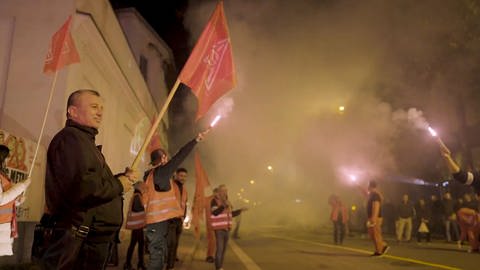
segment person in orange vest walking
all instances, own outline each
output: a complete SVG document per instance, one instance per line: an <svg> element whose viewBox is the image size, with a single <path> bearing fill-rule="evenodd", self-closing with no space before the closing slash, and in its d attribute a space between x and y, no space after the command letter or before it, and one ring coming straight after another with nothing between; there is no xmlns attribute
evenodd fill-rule
<svg viewBox="0 0 480 270"><path fill-rule="evenodd" d="M6 256L13 255L12 247L13 243L13 239L17 237L16 227L15 210L16 205L21 203L19 196L27 189L31 182L30 178L20 183L14 184L5 172L5 160L9 154L9 148L4 145L0 145L0 218L0 256Z"/></svg>
<svg viewBox="0 0 480 270"><path fill-rule="evenodd" d="M175 194L182 211L182 214L169 220L169 225L167 239L167 269L173 269L176 261L177 261L177 253L180 236L182 232L183 226L183 222L185 218L187 209L186 210L186 205L188 200L188 196L187 191L185 187L185 183L187 178L188 172L185 168L178 168L175 173L172 187L173 187Z"/></svg>
<svg viewBox="0 0 480 270"><path fill-rule="evenodd" d="M219 270L223 270L223 264L225 253L229 238L229 233L231 229L232 223L232 218L241 214L241 212L247 210L247 208L242 208L234 211L232 206L228 199L228 191L225 185L220 185L218 188L218 192L216 196L212 199L210 206L211 206L211 215L210 220L212 228L215 234L216 242L215 269Z"/></svg>
<svg viewBox="0 0 480 270"><path fill-rule="evenodd" d="M210 263L214 263L215 261L214 257L215 255L215 233L211 225L211 207L209 207L213 199L217 196L218 191L218 187L213 189L213 194L207 197L205 201L206 203L204 204L208 207L205 207L206 232L207 246L207 251L206 262Z"/></svg>
<svg viewBox="0 0 480 270"><path fill-rule="evenodd" d="M124 265L124 270L133 270L131 263L132 256L136 245L138 244L137 251L138 249L138 259L137 270L145 270L146 268L144 262L144 255L145 243L144 238L145 218L145 208L142 201L142 197L145 192L145 184L142 182L137 182L134 187L134 193L130 203L129 211L127 215L126 224L125 228L131 230L131 235L129 247L128 246L126 261Z"/></svg>
<svg viewBox="0 0 480 270"><path fill-rule="evenodd" d="M151 152L151 159L152 169L146 172L146 192L144 198L144 205L146 205L146 235L148 242L148 249L150 256L149 264L147 269L151 270L164 269L167 252L167 239L169 219L180 216L184 214L175 194L174 188L172 188L174 184L171 178L175 171L193 149L197 143L201 141L208 130L199 134L192 140L185 145L169 160L166 151L160 148Z"/></svg>

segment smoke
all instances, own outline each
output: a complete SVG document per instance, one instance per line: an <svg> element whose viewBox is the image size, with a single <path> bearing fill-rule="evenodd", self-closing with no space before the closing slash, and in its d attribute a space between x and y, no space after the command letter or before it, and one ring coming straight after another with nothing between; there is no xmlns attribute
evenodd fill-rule
<svg viewBox="0 0 480 270"><path fill-rule="evenodd" d="M411 108L406 111L402 109L400 109L394 112L392 116L392 120L395 122L404 121L406 121L411 124L416 128L418 129L425 130L430 126L424 116L422 111L415 108Z"/></svg>
<svg viewBox="0 0 480 270"><path fill-rule="evenodd" d="M313 0L291 1L265 0L224 1L239 85L227 95L226 100L235 107L210 134L200 149L212 186L224 183L228 186L232 203L239 206L248 205L256 210L246 212L243 222L248 223L249 217L256 222L281 223L320 224L328 219L327 198L333 193L343 196L346 204L354 203L359 194L348 183L348 171L358 172L360 185L373 178L380 180L380 186L396 176L403 176L434 181L438 176L438 152L429 135L423 130L430 123L444 131L447 143L459 126L457 107L459 99L473 104L477 101L479 64L472 60L480 58L480 50L475 50L477 42L464 30L479 21L464 3L452 0L442 1L387 1ZM191 1L183 23L191 32L193 46L214 9L217 1ZM339 106L345 106L343 113L338 110ZM272 166L274 170L268 171L266 166ZM218 113L215 107L210 114ZM248 183L253 178L256 184Z"/></svg>

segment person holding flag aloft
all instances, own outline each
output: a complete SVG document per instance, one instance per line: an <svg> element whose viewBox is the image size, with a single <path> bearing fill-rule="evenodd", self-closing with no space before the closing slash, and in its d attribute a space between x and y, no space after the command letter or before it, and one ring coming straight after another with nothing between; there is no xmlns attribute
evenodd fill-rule
<svg viewBox="0 0 480 270"><path fill-rule="evenodd" d="M169 220L184 215L184 211L177 199L173 185L172 177L175 171L193 149L197 143L202 141L208 130L198 134L196 137L185 145L169 161L166 151L160 148L154 150L151 154L151 160L152 168L145 173L146 194L143 198L146 206L146 235L148 242L148 248L150 255L148 269L163 269L167 252L167 237L169 226Z"/></svg>

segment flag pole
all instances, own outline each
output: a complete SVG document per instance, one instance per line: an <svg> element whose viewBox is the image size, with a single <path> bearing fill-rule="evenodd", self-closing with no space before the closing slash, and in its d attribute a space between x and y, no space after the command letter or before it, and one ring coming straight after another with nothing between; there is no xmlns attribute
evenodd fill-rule
<svg viewBox="0 0 480 270"><path fill-rule="evenodd" d="M166 111L172 99L180 84L180 80L178 79L177 79L168 96L162 108L151 127L149 132L145 139L141 148L137 154L131 166L132 170L137 168L141 158L146 150L147 146L149 143L158 126Z"/></svg>
<svg viewBox="0 0 480 270"><path fill-rule="evenodd" d="M35 151L30 169L28 176L29 179L31 177L37 156L41 140L43 136L44 131L48 114L52 100L54 91L56 84L58 72L56 69L53 81L51 87L48 101L46 109L44 113L43 121L39 136L37 142Z"/></svg>

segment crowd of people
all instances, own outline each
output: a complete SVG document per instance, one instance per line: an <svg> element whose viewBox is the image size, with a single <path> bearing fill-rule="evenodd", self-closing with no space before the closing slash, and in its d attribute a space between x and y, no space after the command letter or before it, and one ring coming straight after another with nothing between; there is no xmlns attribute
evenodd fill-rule
<svg viewBox="0 0 480 270"><path fill-rule="evenodd" d="M185 187L188 171L180 166L198 142L202 141L208 130L200 133L169 159L167 152L163 149L159 148L151 152L151 166L144 174L143 180L136 168L128 168L117 174L112 173L101 151L102 147L96 145L95 139L103 117L103 99L96 90L83 89L72 92L67 102L67 120L64 128L57 133L50 142L47 153L47 165L45 180L45 212L35 229L32 250L32 261L44 269L105 269L117 246L121 227L125 224L125 228L132 231L123 269L132 270L132 259L135 246L138 251L137 269L174 269L177 259L177 251L185 217L188 195ZM22 203L22 195L30 183L31 179L15 184L3 172L8 151L8 147L0 145L1 168L0 173L0 255L11 255L13 239L15 235L15 205ZM234 210L228 198L226 185L220 185L211 197L206 207L209 214L207 227L213 231L215 247L209 247L209 255L214 256L215 269L222 269L223 261L233 219L245 209ZM124 194L133 189L133 195L128 203L128 215L123 216ZM148 263L144 258L145 245L149 256Z"/></svg>
<svg viewBox="0 0 480 270"><path fill-rule="evenodd" d="M439 140L440 151L455 181L473 187L474 192L468 192L454 199L449 191L442 192L441 196L431 195L428 199L420 198L415 203L411 200L409 194L403 194L401 201L395 204L385 202L383 196L377 189L377 182L370 180L367 191L362 190L367 197L366 208L366 228L374 244L375 250L372 256L380 256L386 253L390 247L383 239L382 230L395 234L397 243L410 242L413 235L418 243L425 242L431 242L432 238L449 242L456 242L460 248L464 242L470 243L469 252L479 252L480 240L480 172L463 171L452 158L450 150ZM349 213L338 196L332 195L329 200L331 211L330 218L333 224L334 244L342 244L345 235L349 227Z"/></svg>
<svg viewBox="0 0 480 270"><path fill-rule="evenodd" d="M185 187L188 171L180 166L198 142L202 141L208 130L200 133L170 158L164 149L158 148L151 152L151 165L141 178L135 168L126 168L124 172L113 174L95 140L103 116L103 101L98 91L83 89L72 93L67 100L67 120L64 128L55 135L48 147L45 183L46 211L36 228L32 250L32 259L46 269L104 269L119 238L120 229L123 224L132 232L124 269L132 269L132 256L136 245L138 252L138 269L174 269L177 260L177 251L185 217L188 195ZM394 208L396 238L398 242L410 241L414 233L418 242L424 240L430 243L432 236L444 236L445 241L470 242L470 252L479 252L480 218L479 211L480 173L461 170L452 158L449 150L440 142L441 154L456 181L473 187L476 193L468 194L454 199L448 191L439 198L434 195L427 201L423 198L414 204L406 193ZM206 262L214 263L215 269L221 270L234 217L241 214L246 208L234 210L228 198L228 191L226 185L219 185L206 200L207 233L208 243ZM8 148L0 145L0 189L0 255L12 255L11 247L15 233L15 205L22 202L22 194L30 183L30 179L15 185L3 172ZM375 250L372 256L383 256L390 248L384 240L381 228L385 226L385 203L382 193L378 190L376 181L370 181L366 194L366 228L373 242ZM334 244L342 244L349 227L349 213L339 196L332 196L329 201L332 208L331 217L334 227ZM134 193L129 203L129 211L124 221L123 212L123 196L134 187ZM148 247L149 261L145 264L144 255L145 243Z"/></svg>

